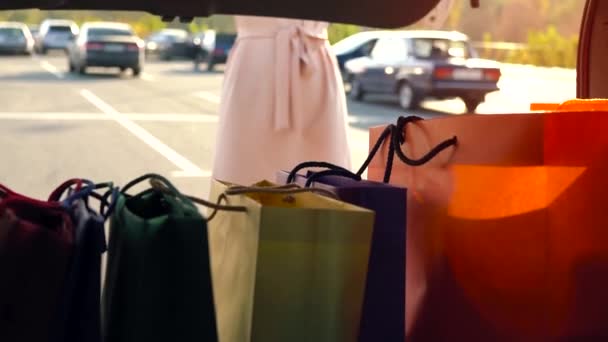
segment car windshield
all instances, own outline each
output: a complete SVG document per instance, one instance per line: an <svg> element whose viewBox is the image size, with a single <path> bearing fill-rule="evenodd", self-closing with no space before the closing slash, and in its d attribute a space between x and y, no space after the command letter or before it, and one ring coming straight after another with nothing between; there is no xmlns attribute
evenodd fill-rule
<svg viewBox="0 0 608 342"><path fill-rule="evenodd" d="M113 36L132 36L133 34L130 30L126 29L110 28L89 28L87 32L88 37L92 37Z"/></svg>
<svg viewBox="0 0 608 342"><path fill-rule="evenodd" d="M359 34L359 35L355 34L339 41L332 46L332 49L335 54L340 54L347 53L357 48L363 44L371 38L366 35Z"/></svg>
<svg viewBox="0 0 608 342"><path fill-rule="evenodd" d="M72 33L72 29L70 26L66 26L60 25L62 26L50 26L48 31L54 33Z"/></svg>
<svg viewBox="0 0 608 342"><path fill-rule="evenodd" d="M461 40L437 39L418 38L413 40L413 53L417 58L428 59L437 59L460 58L473 58L469 44L465 41Z"/></svg>
<svg viewBox="0 0 608 342"><path fill-rule="evenodd" d="M13 38L19 38L24 36L23 31L21 29L13 27L0 27L0 36L4 37Z"/></svg>

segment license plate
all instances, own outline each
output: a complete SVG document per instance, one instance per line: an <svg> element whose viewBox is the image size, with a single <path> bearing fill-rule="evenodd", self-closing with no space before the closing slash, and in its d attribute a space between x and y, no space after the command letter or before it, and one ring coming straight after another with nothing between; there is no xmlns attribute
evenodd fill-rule
<svg viewBox="0 0 608 342"><path fill-rule="evenodd" d="M106 44L104 47L104 51L109 52L121 52L125 50L125 49L124 45L116 44Z"/></svg>
<svg viewBox="0 0 608 342"><path fill-rule="evenodd" d="M452 75L453 79L458 80L480 80L484 77L483 76L482 70L476 69L454 69Z"/></svg>

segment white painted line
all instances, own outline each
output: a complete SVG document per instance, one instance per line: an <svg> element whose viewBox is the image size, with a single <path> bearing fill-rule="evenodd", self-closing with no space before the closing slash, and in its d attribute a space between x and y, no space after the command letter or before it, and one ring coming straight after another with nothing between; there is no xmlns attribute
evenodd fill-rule
<svg viewBox="0 0 608 342"><path fill-rule="evenodd" d="M67 112L63 113L51 112L5 112L0 114L0 120L29 120L52 121L56 120L71 121L90 121L94 120L99 121L104 121L113 120L105 114L93 113L73 113ZM133 121L159 122L182 123L217 123L219 119L218 115L195 114L169 114L161 113L157 114L141 113L122 113L122 115Z"/></svg>
<svg viewBox="0 0 608 342"><path fill-rule="evenodd" d="M155 78L151 75L147 73L142 72L140 75L140 78L145 81L151 82L155 81Z"/></svg>
<svg viewBox="0 0 608 342"><path fill-rule="evenodd" d="M205 91L198 91L200 92L193 93L193 95L206 101L215 104L220 104L221 98L217 95L211 92Z"/></svg>
<svg viewBox="0 0 608 342"><path fill-rule="evenodd" d="M49 62L45 61L41 61L40 63L41 67L58 78L62 80L65 76L61 71L51 64Z"/></svg>
<svg viewBox="0 0 608 342"><path fill-rule="evenodd" d="M178 122L195 123L215 123L219 122L219 116L215 115L201 114L158 114L136 113L129 114L123 114L131 120L136 121L150 121L171 122L180 123Z"/></svg>
<svg viewBox="0 0 608 342"><path fill-rule="evenodd" d="M112 120L104 114L92 113L42 113L20 112L13 112L11 113L0 113L0 120L21 120L44 121L80 121L93 120L97 121L102 120Z"/></svg>
<svg viewBox="0 0 608 342"><path fill-rule="evenodd" d="M83 89L79 92L84 98L113 120L160 154L181 170L172 173L171 175L183 177L207 177L211 176L211 172L206 170L201 169L189 160L165 144L142 127L138 125L119 112L87 89Z"/></svg>

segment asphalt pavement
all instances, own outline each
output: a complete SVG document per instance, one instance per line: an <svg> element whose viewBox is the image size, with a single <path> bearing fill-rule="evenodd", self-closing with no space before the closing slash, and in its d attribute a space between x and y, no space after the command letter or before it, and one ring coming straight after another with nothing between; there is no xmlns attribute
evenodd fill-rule
<svg viewBox="0 0 608 342"><path fill-rule="evenodd" d="M139 79L113 70L91 69L88 75L69 74L66 57L59 53L49 56L20 57L14 56L0 56L0 182L20 192L42 198L49 194L53 187L70 177L84 177L99 181L112 180L122 185L142 173L155 172L168 176L182 191L199 196L206 196L209 188L223 72L194 72L192 63L185 61L163 62L149 61ZM477 112L484 114L521 112L527 110L530 102L558 102L575 97L576 73L571 70L504 65L500 91L489 95ZM362 102L349 102L349 115L352 156L355 165L360 165L367 155L369 127L393 122L400 115L412 114L428 118L447 115L457 115L466 111L461 100L428 101L423 104L423 109L406 113L398 107L393 97L377 96Z"/></svg>

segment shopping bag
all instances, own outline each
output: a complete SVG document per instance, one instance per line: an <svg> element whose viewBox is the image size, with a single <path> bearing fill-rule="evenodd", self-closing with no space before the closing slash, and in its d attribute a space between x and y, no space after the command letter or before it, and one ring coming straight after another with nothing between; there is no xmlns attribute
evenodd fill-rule
<svg viewBox="0 0 608 342"><path fill-rule="evenodd" d="M57 313L73 246L73 227L69 216L59 204L38 201L16 193L0 185L0 341L38 342L50 340L53 332L53 323Z"/></svg>
<svg viewBox="0 0 608 342"><path fill-rule="evenodd" d="M346 173L330 164L328 169L316 172L309 171L304 175L297 174L298 169L311 165L323 167L324 163L301 163L290 172L282 171L277 174L277 183L282 184L295 183L301 186L310 186L331 191L342 201L371 210L375 213L374 225L359 336L358 341L403 341L405 334L404 321L405 317L405 237L406 233L405 224L406 189L378 182L362 180L357 174Z"/></svg>
<svg viewBox="0 0 608 342"><path fill-rule="evenodd" d="M158 175L149 174L138 178L125 186L118 197L111 219L107 270L103 296L104 307L103 320L105 340L109 342L132 341L184 341L216 341L217 337L211 284L206 222L191 201L176 190L170 182ZM128 195L127 191L136 184L147 179L159 180L173 192L167 193L151 188L133 196Z"/></svg>
<svg viewBox="0 0 608 342"><path fill-rule="evenodd" d="M63 291L61 302L54 326L53 342L101 342L100 310L101 280L101 263L102 255L106 249L106 241L104 224L111 211L112 203L107 203L111 210L98 211L90 207L89 200L96 195L94 191L107 188L114 193L118 190L109 183L95 184L90 181L78 179L70 179L53 191L49 197L49 202L56 202L61 204L70 215L74 226L74 247ZM72 190L72 186L77 186L77 191L73 191L66 198L62 198L64 193L68 190ZM80 185L84 185L83 189L78 189Z"/></svg>
<svg viewBox="0 0 608 342"><path fill-rule="evenodd" d="M393 146L401 155L392 168L392 183L408 187L408 260L406 272L406 332L410 341L556 341L602 340L608 336L608 296L605 290L608 280L608 213L603 206L604 191L608 186L608 136L604 131L608 118L608 113L599 111L565 111L554 113L510 115L469 115L429 120L411 120L393 136ZM384 154L380 153L370 166L369 179L380 179L385 171ZM383 131L382 126L370 130L371 142ZM431 155L425 153L439 144L446 148Z"/></svg>
<svg viewBox="0 0 608 342"><path fill-rule="evenodd" d="M215 201L225 194L229 205L245 207L247 212L218 211L209 226L213 283L220 341L227 342L262 341L356 341L358 333L371 240L374 215L371 211L313 193L303 193L296 189L282 189L290 194L275 191L270 182L257 183L254 188L240 187L241 194L233 194L234 185L213 180L210 198Z"/></svg>

